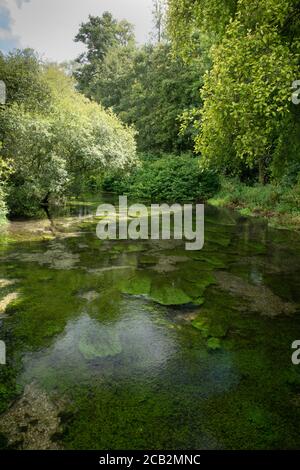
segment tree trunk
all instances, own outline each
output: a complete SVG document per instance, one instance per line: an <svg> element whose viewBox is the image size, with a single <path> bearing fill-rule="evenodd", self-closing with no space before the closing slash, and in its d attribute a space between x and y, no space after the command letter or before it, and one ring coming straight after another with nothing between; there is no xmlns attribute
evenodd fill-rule
<svg viewBox="0 0 300 470"><path fill-rule="evenodd" d="M40 202L41 206L49 206L49 202L50 192L48 192L41 202L41 204Z"/></svg>
<svg viewBox="0 0 300 470"><path fill-rule="evenodd" d="M50 223L50 229L55 236L56 234L56 229L55 224L50 212L49 207L49 203L50 193L49 191L43 200L42 199L41 205L46 214L48 219Z"/></svg>

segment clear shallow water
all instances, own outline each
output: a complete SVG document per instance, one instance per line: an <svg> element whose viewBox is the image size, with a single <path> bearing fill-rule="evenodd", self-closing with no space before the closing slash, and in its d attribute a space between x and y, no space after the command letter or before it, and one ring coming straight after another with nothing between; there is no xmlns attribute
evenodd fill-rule
<svg viewBox="0 0 300 470"><path fill-rule="evenodd" d="M206 208L206 245L201 252L186 252L181 242L168 241L100 242L95 235L96 221L93 217L96 205L91 202L71 205L53 213L52 228L48 221L14 222L1 236L0 265L0 299L6 301L6 312L1 314L0 337L7 342L8 365L0 369L1 445L18 448L130 449L277 448L299 448L300 388L300 368L291 364L291 343L300 337L300 278L299 274L300 238L296 233L269 229L263 222L241 218L229 211Z"/></svg>

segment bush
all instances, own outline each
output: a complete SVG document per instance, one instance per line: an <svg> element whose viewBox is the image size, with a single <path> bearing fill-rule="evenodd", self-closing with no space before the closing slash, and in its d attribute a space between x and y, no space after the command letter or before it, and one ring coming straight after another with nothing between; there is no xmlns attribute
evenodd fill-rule
<svg viewBox="0 0 300 470"><path fill-rule="evenodd" d="M283 176L281 180L281 184L287 187L291 187L297 184L300 174L300 162L293 162L288 165L284 175Z"/></svg>
<svg viewBox="0 0 300 470"><path fill-rule="evenodd" d="M10 184L8 188L7 201L8 206L10 215L16 217L34 217L38 215L42 212L40 203L39 202L35 195L29 187L29 183L25 183L21 185Z"/></svg>
<svg viewBox="0 0 300 470"><path fill-rule="evenodd" d="M280 201L278 205L278 211L281 212L287 212L295 214L300 214L300 175L298 175L298 179L297 182L294 186L287 188L284 190Z"/></svg>
<svg viewBox="0 0 300 470"><path fill-rule="evenodd" d="M129 175L121 176L117 174L111 174L105 177L103 185L104 190L132 196L132 198L150 200L153 202L174 202L179 201L184 202L200 200L206 200L214 195L219 190L219 179L217 175L213 170L201 169L198 159L190 156L171 156L167 155L157 160L153 159L144 159L140 167L136 168L134 172Z"/></svg>

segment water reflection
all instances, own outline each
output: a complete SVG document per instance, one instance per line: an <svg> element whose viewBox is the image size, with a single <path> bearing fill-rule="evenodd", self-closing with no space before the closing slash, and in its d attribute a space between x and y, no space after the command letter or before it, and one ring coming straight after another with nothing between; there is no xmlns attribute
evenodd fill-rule
<svg viewBox="0 0 300 470"><path fill-rule="evenodd" d="M24 360L24 372L21 379L23 383L41 379L44 375L55 374L65 380L67 375L72 382L77 383L98 377L102 379L108 375L113 375L116 379L125 375L129 377L136 373L143 372L150 379L166 367L176 348L176 338L171 329L160 324L159 311L151 310L139 300L121 304L119 317L111 322L107 321L103 322L90 317L87 311L82 313L77 319L69 321L63 333L58 337L50 348L25 355Z"/></svg>

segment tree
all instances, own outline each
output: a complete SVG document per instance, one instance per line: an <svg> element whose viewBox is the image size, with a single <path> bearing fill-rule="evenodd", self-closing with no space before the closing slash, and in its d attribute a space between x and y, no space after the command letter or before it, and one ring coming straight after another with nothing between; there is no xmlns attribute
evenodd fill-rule
<svg viewBox="0 0 300 470"><path fill-rule="evenodd" d="M239 0L239 2L222 2L228 6L231 12L224 24L224 28L216 41L211 53L213 62L212 68L206 75L202 95L204 106L196 123L198 131L195 141L196 149L206 164L217 166L230 173L241 173L248 168L259 175L260 182L265 182L274 169L274 165L284 160L282 143L287 130L291 133L298 118L291 105L291 84L298 75L300 46L299 41L300 24L299 17L299 2L295 0ZM191 37L191 32L208 24L216 30L214 2L208 4L203 0L194 3L183 1L179 3L180 8L176 10L175 3L171 0L170 19L171 31L178 44L179 34L186 35L188 44ZM180 34L174 30L175 20L180 12L184 20L178 18ZM192 26L187 22L188 17L193 18ZM183 48L182 55L187 51Z"/></svg>
<svg viewBox="0 0 300 470"><path fill-rule="evenodd" d="M167 23L168 32L171 39L173 49L186 60L192 59L200 55L203 44L203 40L209 40L210 45L214 44L220 41L230 21L234 16L237 10L238 0L168 0Z"/></svg>
<svg viewBox="0 0 300 470"><path fill-rule="evenodd" d="M171 53L171 47L167 44L161 43L154 46L146 46L140 49L135 56L134 65L127 81L128 85L123 92L119 103L114 109L124 121L135 126L138 132L137 140L139 150L143 151L164 152L179 152L193 149L192 136L188 133L179 135L181 126L180 119L181 114L188 109L200 106L200 97L199 90L202 85L202 79L200 71L202 66L201 61L187 65L179 58L174 58Z"/></svg>
<svg viewBox="0 0 300 470"><path fill-rule="evenodd" d="M166 5L166 1L164 0L153 0L153 9L152 11L154 27L154 34L155 40L157 43L161 43L165 35L165 27Z"/></svg>
<svg viewBox="0 0 300 470"><path fill-rule="evenodd" d="M122 42L118 41L111 42L104 55L98 55L83 67L81 74L86 70L89 77L84 88L84 93L107 108L111 108L125 123L135 126L138 132L137 139L139 150L160 152L181 151L192 149L193 145L190 133L194 132L191 125L188 132L179 135L181 125L179 117L185 111L200 105L199 89L202 85L202 78L208 59L205 53L200 58L196 58L193 63L185 64L181 58L172 56L170 46L166 41L162 41L162 16L165 2L156 2L159 40L157 44L137 47L134 40ZM79 78L79 89L82 89L82 74ZM117 21L111 19L110 24L119 25ZM95 23L103 24L100 17ZM92 45L96 40L87 48L92 49ZM89 76L92 68L94 73Z"/></svg>
<svg viewBox="0 0 300 470"><path fill-rule="evenodd" d="M5 161L11 160L13 172L8 181L8 204L11 211L18 214L33 215L42 203L47 203L50 197L57 198L62 196L72 189L81 187L80 183L93 174L99 175L109 168L124 170L135 163L135 148L134 131L124 126L112 112L107 112L99 105L91 102L75 90L74 81L56 66L43 66L37 64L35 82L39 91L41 82L44 86L49 104L44 110L31 104L31 97L25 99L27 82L24 75L24 90L19 89L15 100L10 102L0 113L0 127L3 144L2 154ZM10 70L11 55L6 59ZM6 63L5 56L2 65L4 70ZM16 62L24 59L18 55ZM9 75L7 85L10 90Z"/></svg>
<svg viewBox="0 0 300 470"><path fill-rule="evenodd" d="M1 79L6 83L6 105L8 106L15 101L22 105L27 109L39 111L48 109L50 104L50 92L40 71L41 63L37 55L30 49L18 50L5 56L4 54L0 52L0 73Z"/></svg>
<svg viewBox="0 0 300 470"><path fill-rule="evenodd" d="M119 21L115 20L110 13L106 12L101 17L89 16L88 23L82 23L78 33L75 38L75 42L82 42L87 48L87 52L80 55L77 61L81 66L74 74L78 84L78 89L83 92L89 97L93 97L93 83L96 75L100 73L106 57L110 50L114 48L119 47L126 49L132 47L135 41L133 30L133 26L125 20Z"/></svg>

